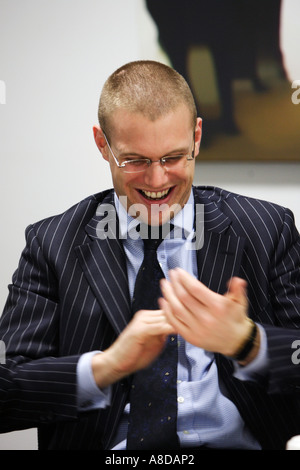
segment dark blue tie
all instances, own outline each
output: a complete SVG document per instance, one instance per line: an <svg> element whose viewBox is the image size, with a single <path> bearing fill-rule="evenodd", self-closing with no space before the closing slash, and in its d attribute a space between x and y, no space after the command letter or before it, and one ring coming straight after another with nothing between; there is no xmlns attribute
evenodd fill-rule
<svg viewBox="0 0 300 470"><path fill-rule="evenodd" d="M148 368L136 373L133 378L130 394L130 408L129 425L127 439L127 450L152 449L170 450L179 448L177 432L177 335L167 337L168 338L165 348L158 358ZM153 310L158 308L157 300L161 295L159 282L164 276L157 260L156 250L162 239L144 239L144 259L137 276L134 293L132 308L133 313L141 309Z"/></svg>

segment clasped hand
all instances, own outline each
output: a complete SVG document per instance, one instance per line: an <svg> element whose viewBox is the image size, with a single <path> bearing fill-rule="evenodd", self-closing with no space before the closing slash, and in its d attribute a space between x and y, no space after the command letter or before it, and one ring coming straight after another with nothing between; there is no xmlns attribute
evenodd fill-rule
<svg viewBox="0 0 300 470"><path fill-rule="evenodd" d="M228 282L228 291L223 295L213 292L202 283L182 269L177 268L169 272L169 280L161 279L162 298L159 299L160 310L139 310L130 322L111 346L101 354L96 354L92 361L93 372L96 382L101 389L137 371L147 367L154 361L164 348L166 337L171 334L180 334L187 342L211 352L216 352L232 357L249 335L250 324L247 318L248 304L246 289L246 282L242 279L235 277Z"/></svg>

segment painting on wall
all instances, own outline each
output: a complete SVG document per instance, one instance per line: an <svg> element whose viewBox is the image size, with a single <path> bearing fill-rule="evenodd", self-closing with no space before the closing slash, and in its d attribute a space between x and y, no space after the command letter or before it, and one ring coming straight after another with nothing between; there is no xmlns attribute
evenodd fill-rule
<svg viewBox="0 0 300 470"><path fill-rule="evenodd" d="M250 0L197 1L165 0L161 2L147 0L147 7L157 27L160 46L168 57L170 64L186 78L192 88L198 108L198 114L203 120L203 134L201 150L198 158L202 161L272 161L291 162L300 161L300 76L291 77L286 65L287 60L282 50L283 20L283 0ZM291 30L289 26L284 29Z"/></svg>

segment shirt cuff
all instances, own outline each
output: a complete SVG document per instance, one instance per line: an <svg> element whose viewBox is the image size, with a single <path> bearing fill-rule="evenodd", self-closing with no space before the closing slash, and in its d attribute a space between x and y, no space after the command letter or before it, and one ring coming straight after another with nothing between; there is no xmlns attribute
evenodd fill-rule
<svg viewBox="0 0 300 470"><path fill-rule="evenodd" d="M89 410L104 408L110 405L111 395L111 387L107 387L104 389L100 389L95 382L92 370L91 363L92 357L96 354L101 353L101 351L91 351L93 352L84 353L80 358L77 365L77 396L78 410L81 411L91 411Z"/></svg>
<svg viewBox="0 0 300 470"><path fill-rule="evenodd" d="M259 329L260 333L260 347L259 351L257 355L248 365L244 366L240 366L237 361L234 361L234 366L235 370L234 375L237 378L241 380L251 380L258 381L266 377L268 366L267 343L267 339L266 334L264 329L261 325L257 325Z"/></svg>

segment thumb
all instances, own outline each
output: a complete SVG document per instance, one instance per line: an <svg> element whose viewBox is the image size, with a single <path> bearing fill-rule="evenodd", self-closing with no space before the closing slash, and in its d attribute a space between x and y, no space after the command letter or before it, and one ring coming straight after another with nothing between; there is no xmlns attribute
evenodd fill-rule
<svg viewBox="0 0 300 470"><path fill-rule="evenodd" d="M239 303L243 305L247 305L247 282L243 279L236 277L232 277L234 278L231 278L228 284L228 292L224 295L234 301Z"/></svg>

